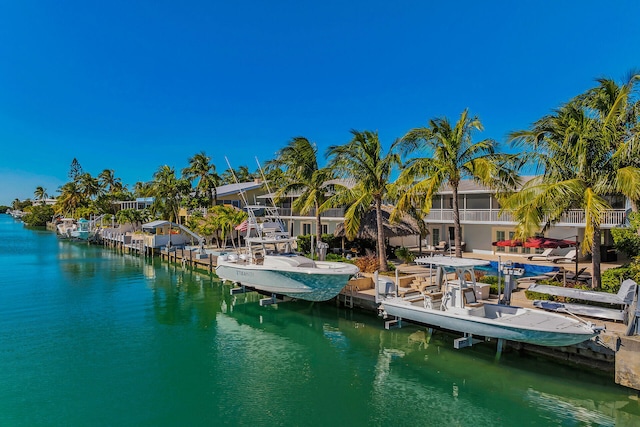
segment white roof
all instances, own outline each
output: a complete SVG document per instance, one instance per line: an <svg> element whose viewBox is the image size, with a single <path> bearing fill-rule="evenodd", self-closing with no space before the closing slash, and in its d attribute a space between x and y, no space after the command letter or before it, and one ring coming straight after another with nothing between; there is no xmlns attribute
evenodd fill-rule
<svg viewBox="0 0 640 427"><path fill-rule="evenodd" d="M241 191L246 191L261 188L264 183L252 181L250 182L227 184L216 187L217 197L220 198L220 197L235 194L237 194Z"/></svg>
<svg viewBox="0 0 640 427"><path fill-rule="evenodd" d="M170 224L170 222L165 220L157 220L142 225L143 228L155 228L163 226Z"/></svg>

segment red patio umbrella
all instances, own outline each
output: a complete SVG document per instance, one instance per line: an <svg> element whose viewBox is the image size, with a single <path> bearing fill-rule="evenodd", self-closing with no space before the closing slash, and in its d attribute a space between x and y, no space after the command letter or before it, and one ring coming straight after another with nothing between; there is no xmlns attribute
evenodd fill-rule
<svg viewBox="0 0 640 427"><path fill-rule="evenodd" d="M562 248L576 246L576 242L568 240L552 238L548 237L529 237L524 244L524 247L533 248Z"/></svg>
<svg viewBox="0 0 640 427"><path fill-rule="evenodd" d="M504 240L493 242L492 243L493 246L504 247L511 247L522 246L522 240L511 239L509 240Z"/></svg>

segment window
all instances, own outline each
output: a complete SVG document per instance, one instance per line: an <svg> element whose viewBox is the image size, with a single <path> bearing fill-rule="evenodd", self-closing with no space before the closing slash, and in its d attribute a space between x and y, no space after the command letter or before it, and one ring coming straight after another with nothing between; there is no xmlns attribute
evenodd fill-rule
<svg viewBox="0 0 640 427"><path fill-rule="evenodd" d="M498 241L505 240L506 232L503 230L499 230L497 231L496 232L496 241ZM505 252L505 247L501 246L497 246L496 248L496 252Z"/></svg>
<svg viewBox="0 0 640 427"><path fill-rule="evenodd" d="M440 240L440 229L436 228L435 228L431 230L432 240L432 244L433 246L437 246Z"/></svg>
<svg viewBox="0 0 640 427"><path fill-rule="evenodd" d="M302 235L307 235L311 234L311 224L309 223L303 223L302 226Z"/></svg>
<svg viewBox="0 0 640 427"><path fill-rule="evenodd" d="M322 234L328 234L328 225L324 224L322 224Z"/></svg>

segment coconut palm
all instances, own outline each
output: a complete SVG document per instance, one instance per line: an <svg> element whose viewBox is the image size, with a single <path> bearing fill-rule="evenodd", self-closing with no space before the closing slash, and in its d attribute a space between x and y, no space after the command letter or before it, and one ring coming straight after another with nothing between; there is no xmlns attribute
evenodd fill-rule
<svg viewBox="0 0 640 427"><path fill-rule="evenodd" d="M102 191L110 194L118 192L123 190L123 186L120 178L116 177L114 170L109 169L105 169L97 176L99 185Z"/></svg>
<svg viewBox="0 0 640 427"><path fill-rule="evenodd" d="M240 166L236 169L228 169L223 172L221 176L221 182L226 184L230 184L238 182L248 182L253 180L254 178L253 174L250 173L247 166Z"/></svg>
<svg viewBox="0 0 640 427"><path fill-rule="evenodd" d="M446 117L431 119L427 127L413 128L401 140L401 149L406 154L411 154L424 150L432 156L411 158L404 167L397 181L397 185L407 188L398 199L397 212L409 212L420 199L419 207L425 215L430 211L434 195L448 185L452 191L452 203L454 227L455 257L461 257L461 228L458 198L458 188L462 179L472 179L492 188L501 189L513 187L518 179L512 165L513 157L495 153L495 142L490 138L474 143L471 136L474 131L482 131L483 127L478 117L470 117L466 108L453 126Z"/></svg>
<svg viewBox="0 0 640 427"><path fill-rule="evenodd" d="M153 186L153 182L143 182L139 181L134 184L133 190L134 196L146 198L147 197L152 197L154 193Z"/></svg>
<svg viewBox="0 0 640 427"><path fill-rule="evenodd" d="M39 200L43 205L46 198L47 199L49 196L46 191L42 186L37 186L34 192L34 196L36 200Z"/></svg>
<svg viewBox="0 0 640 427"><path fill-rule="evenodd" d="M336 176L353 179L356 185L352 188L336 187L336 193L325 202L326 207L348 206L345 215L345 231L348 238L353 239L357 235L362 219L371 208L375 208L378 238L377 245L379 271L388 271L386 252L386 245L383 227L382 203L389 193L391 187L390 178L395 167L400 165L400 157L395 151L397 142L394 142L387 153L383 155L383 150L377 132L351 130L353 137L351 141L343 145L329 147L327 154L329 158L328 166Z"/></svg>
<svg viewBox="0 0 640 427"><path fill-rule="evenodd" d="M216 174L215 167L211 162L211 157L207 156L204 151L195 155L189 159L189 166L182 171L183 177L187 179L191 182L197 180L195 188L195 198L198 199L202 194L206 194L208 203L207 207L212 206L217 198L216 188L220 183L220 177Z"/></svg>
<svg viewBox="0 0 640 427"><path fill-rule="evenodd" d="M179 208L181 198L190 191L190 184L188 180L176 178L175 169L166 165L162 165L153 175L154 180L152 185L156 199L154 203L154 210L161 213L163 217L171 221L179 221Z"/></svg>
<svg viewBox="0 0 640 427"><path fill-rule="evenodd" d="M295 137L285 147L278 151L276 159L270 165L270 170L275 166L283 170L282 181L276 192L276 199L281 199L289 193L300 193L293 203L292 208L304 215L314 211L316 223L316 241L320 243L322 231L321 213L328 208L322 206L327 199L329 188L329 180L333 178L331 168L319 168L317 157L317 147L304 137Z"/></svg>
<svg viewBox="0 0 640 427"><path fill-rule="evenodd" d="M76 177L77 184L85 199L90 200L103 193L101 186L98 179L93 177L88 173L82 173Z"/></svg>
<svg viewBox="0 0 640 427"><path fill-rule="evenodd" d="M60 195L56 200L56 204L54 206L54 210L57 214L61 214L65 216L74 216L76 209L82 206L85 200L83 195L78 185L74 180L65 184L59 189Z"/></svg>
<svg viewBox="0 0 640 427"><path fill-rule="evenodd" d="M598 86L576 97L551 114L540 119L528 130L513 132L511 138L515 145L530 149L528 156L542 171L542 175L526 183L520 191L503 200L503 208L512 212L518 222L517 237L527 237L539 230L542 224L544 229L561 219L562 215L570 209L580 209L584 211L585 230L582 245L582 254L590 252L592 256L593 288L600 287L600 270L601 216L610 207L605 197L612 194L623 194L632 200L640 200L640 169L637 164L637 136L630 131L638 123L629 123L629 109L633 107L632 97L635 84L640 76L632 75L624 84L618 85L608 79L600 79Z"/></svg>

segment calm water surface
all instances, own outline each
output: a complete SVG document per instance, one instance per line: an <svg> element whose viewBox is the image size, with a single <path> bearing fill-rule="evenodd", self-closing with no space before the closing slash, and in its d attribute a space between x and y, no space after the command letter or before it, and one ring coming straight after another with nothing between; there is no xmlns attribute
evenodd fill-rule
<svg viewBox="0 0 640 427"><path fill-rule="evenodd" d="M292 303L260 308L255 295L230 297L229 288L212 276L83 244L58 240L52 232L28 229L5 214L0 217L0 426L196 426L205 425L298 426L555 426L640 425L640 406L629 390L615 385L612 378L514 354L504 354L498 363L489 344L454 351L451 336L437 332L429 339L424 328L410 326L394 331L384 330L381 320L372 314L340 309L331 304Z"/></svg>

